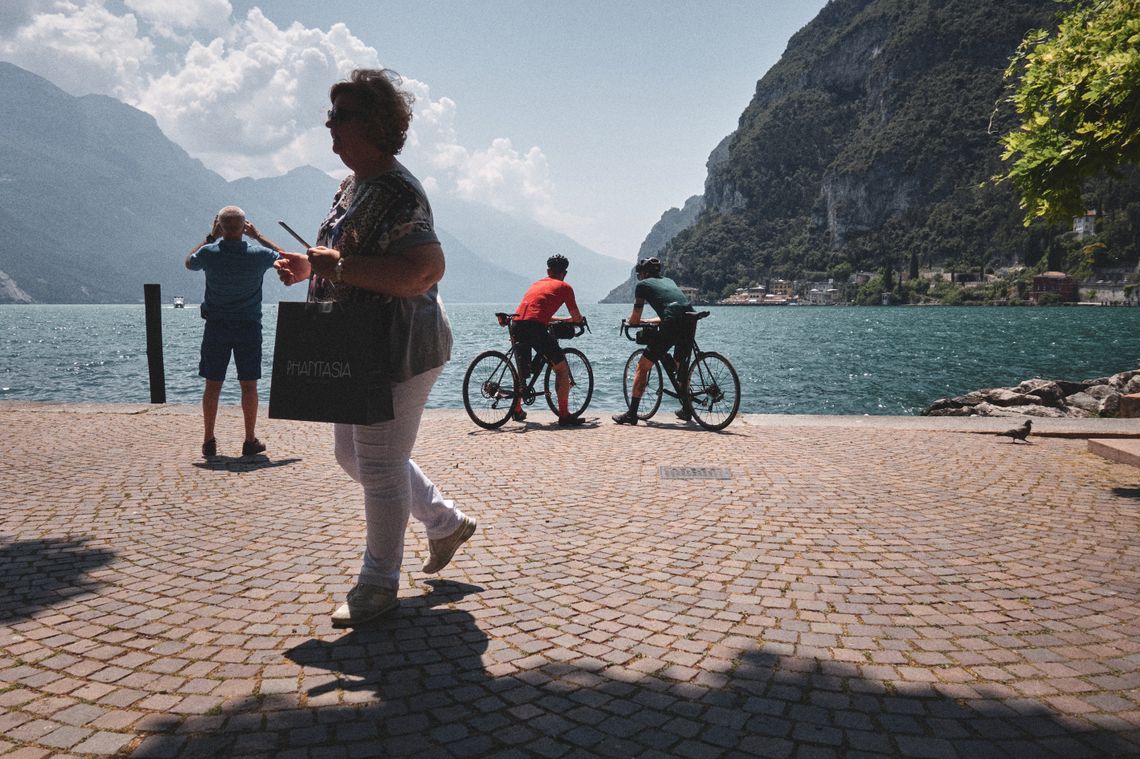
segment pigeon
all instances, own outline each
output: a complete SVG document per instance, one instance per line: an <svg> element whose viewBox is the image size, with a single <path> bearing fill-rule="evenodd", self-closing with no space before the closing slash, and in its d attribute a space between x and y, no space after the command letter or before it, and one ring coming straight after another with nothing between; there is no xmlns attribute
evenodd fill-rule
<svg viewBox="0 0 1140 759"><path fill-rule="evenodd" d="M1020 440L1028 442L1027 439L1031 431L1031 420L1027 419L1022 425L1003 432L995 433L999 436L1003 436L1011 438L1011 443L1015 443Z"/></svg>

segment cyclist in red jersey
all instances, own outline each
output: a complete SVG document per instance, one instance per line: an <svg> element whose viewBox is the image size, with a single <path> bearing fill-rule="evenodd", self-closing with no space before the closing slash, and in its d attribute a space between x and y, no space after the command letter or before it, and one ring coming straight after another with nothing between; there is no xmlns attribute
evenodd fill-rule
<svg viewBox="0 0 1140 759"><path fill-rule="evenodd" d="M569 372L564 353L558 342L550 333L548 327L552 322L567 321L580 324L582 317L576 303L573 288L564 281L569 265L568 258L556 253L547 260L547 276L531 285L517 308L512 325L512 338L515 343L521 382L525 384L531 368L531 351L533 350L546 357L555 372L560 426L572 426L582 424L584 419L568 412ZM517 422L527 418L520 401L516 401L513 417ZM554 314L565 304L571 319L555 319Z"/></svg>

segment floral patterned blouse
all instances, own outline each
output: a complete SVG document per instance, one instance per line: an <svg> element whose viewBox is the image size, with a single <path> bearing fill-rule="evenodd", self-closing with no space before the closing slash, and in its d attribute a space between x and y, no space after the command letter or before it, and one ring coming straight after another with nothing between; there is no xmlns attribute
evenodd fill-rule
<svg viewBox="0 0 1140 759"><path fill-rule="evenodd" d="M317 244L339 250L343 257L393 255L409 248L437 242L430 205L419 181L398 162L393 170L360 182L351 175L344 180L334 198L331 210L320 226ZM347 303L378 302L388 326L389 362L392 382L397 383L446 363L450 357L452 337L449 321L435 284L423 295L407 298L392 297L316 276L310 281L309 299Z"/></svg>

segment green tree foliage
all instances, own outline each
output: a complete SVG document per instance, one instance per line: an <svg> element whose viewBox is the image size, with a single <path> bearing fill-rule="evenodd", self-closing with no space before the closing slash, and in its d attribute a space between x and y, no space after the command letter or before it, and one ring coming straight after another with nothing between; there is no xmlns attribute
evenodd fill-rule
<svg viewBox="0 0 1140 759"><path fill-rule="evenodd" d="M1037 30L1027 36L1007 69L1006 78L1020 78L1011 100L1023 123L1002 138L1005 149L1003 159L1012 161L1007 172L998 179L1011 181L1020 195L1026 225L1039 216L1054 221L1084 212L1081 189L1086 179L1126 164L1140 164L1140 0L1098 0L1079 4L1063 17L1055 34Z"/></svg>

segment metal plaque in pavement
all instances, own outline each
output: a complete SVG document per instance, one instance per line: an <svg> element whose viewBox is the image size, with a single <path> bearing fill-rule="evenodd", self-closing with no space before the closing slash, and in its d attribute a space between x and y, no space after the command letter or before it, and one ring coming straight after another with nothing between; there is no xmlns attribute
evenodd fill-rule
<svg viewBox="0 0 1140 759"><path fill-rule="evenodd" d="M691 467L659 466L659 478L663 480L695 480L702 479L725 480L731 479L731 473L728 467Z"/></svg>

